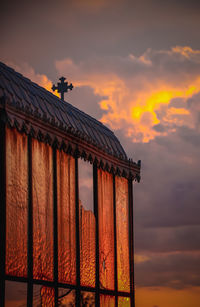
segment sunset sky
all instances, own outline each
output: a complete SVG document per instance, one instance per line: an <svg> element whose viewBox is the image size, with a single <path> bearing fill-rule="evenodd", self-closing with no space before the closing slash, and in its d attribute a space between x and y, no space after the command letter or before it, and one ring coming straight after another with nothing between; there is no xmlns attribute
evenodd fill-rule
<svg viewBox="0 0 200 307"><path fill-rule="evenodd" d="M101 121L115 132L128 155L135 161L142 159L141 182L134 184L135 262L136 307L199 307L200 297L200 1L196 0L131 0L99 0L19 1L2 0L0 12L0 60L40 85L51 91L52 83L57 83L59 77L64 76L75 85L73 91L65 94L65 100Z"/></svg>

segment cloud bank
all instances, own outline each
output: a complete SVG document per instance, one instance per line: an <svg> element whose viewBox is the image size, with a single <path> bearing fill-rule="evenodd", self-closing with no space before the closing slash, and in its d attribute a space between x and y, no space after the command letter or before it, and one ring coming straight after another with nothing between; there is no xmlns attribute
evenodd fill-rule
<svg viewBox="0 0 200 307"><path fill-rule="evenodd" d="M79 87L86 86L92 88L94 94L103 97L99 103L100 108L104 113L100 120L115 130L122 128L126 136L130 137L133 142L148 142L158 136L164 136L180 127L185 126L194 130L198 124L198 119L193 111L194 103L191 102L200 90L200 51L185 47L177 46L168 50L163 50L157 51L149 49L142 55L137 58L134 54L130 54L126 57L93 57L87 61L75 63L72 59L68 58L61 60L55 62L57 71L61 74L70 75L75 85ZM87 104L83 107L87 110Z"/></svg>

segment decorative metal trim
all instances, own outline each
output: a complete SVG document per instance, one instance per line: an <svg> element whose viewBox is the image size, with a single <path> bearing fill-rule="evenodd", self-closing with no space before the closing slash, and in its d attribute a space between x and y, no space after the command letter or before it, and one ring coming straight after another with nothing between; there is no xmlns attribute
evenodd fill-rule
<svg viewBox="0 0 200 307"><path fill-rule="evenodd" d="M96 163L98 168L99 167L111 173L140 182L140 173L141 163L140 159L136 164L132 159L126 159L120 155L114 155L108 153L108 149L106 150L101 147L101 148L92 140L84 136L80 135L79 131L75 131L75 129L71 127L64 127L55 120L55 117L52 121L42 118L37 108L33 115L32 109L24 111L20 103L8 100L8 98L1 97L0 101L0 108L5 109L6 113L4 120L10 128L15 128L20 132L24 132L28 135L31 134L31 136L38 139L39 141L47 143L52 146L52 144L57 143L57 148L61 150L65 150L69 148L67 152L74 156L74 150L78 150L80 156L92 163Z"/></svg>

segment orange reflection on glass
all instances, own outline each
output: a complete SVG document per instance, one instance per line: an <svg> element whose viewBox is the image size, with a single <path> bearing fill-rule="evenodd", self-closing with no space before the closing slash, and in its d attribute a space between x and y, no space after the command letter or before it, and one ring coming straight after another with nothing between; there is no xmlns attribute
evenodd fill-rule
<svg viewBox="0 0 200 307"><path fill-rule="evenodd" d="M94 287L95 285L95 243L96 223L94 213L91 211L85 210L81 202L82 201L79 201L79 205L80 211L79 209L80 237L80 265L81 281L81 285Z"/></svg>
<svg viewBox="0 0 200 307"><path fill-rule="evenodd" d="M41 306L44 307L54 307L55 305L55 293L54 289L50 287L42 286L40 290L41 302Z"/></svg>
<svg viewBox="0 0 200 307"><path fill-rule="evenodd" d="M75 306L76 306L76 294L75 290L64 288L66 289L62 288L58 288L58 306L65 307L70 306L68 307Z"/></svg>
<svg viewBox="0 0 200 307"><path fill-rule="evenodd" d="M98 210L99 220L99 260L100 282L100 287L114 290L114 222L113 199L113 176L107 172L101 171L103 170L98 169L98 206L99 212Z"/></svg>
<svg viewBox="0 0 200 307"><path fill-rule="evenodd" d="M64 282L72 284L76 284L76 241L75 210L76 206L75 205L75 161L73 157L67 155L63 152L57 151L57 186L58 208L58 276L59 282Z"/></svg>
<svg viewBox="0 0 200 307"><path fill-rule="evenodd" d="M81 292L80 303L80 307L95 307L95 293L91 292L84 292L86 291L82 292L84 291Z"/></svg>
<svg viewBox="0 0 200 307"><path fill-rule="evenodd" d="M115 179L116 187L116 217L117 239L117 264L118 286L118 291L130 291L130 277L129 254L129 222L128 199L128 180L124 178L116 176L116 181Z"/></svg>
<svg viewBox="0 0 200 307"><path fill-rule="evenodd" d="M130 307L131 306L130 302L130 298L124 297L119 297L118 300L118 307Z"/></svg>
<svg viewBox="0 0 200 307"><path fill-rule="evenodd" d="M95 287L95 264L96 248L95 244L96 240L95 236L96 232L96 221L93 208L93 170L92 166L88 163L84 161L79 159L78 163L79 167L79 220L80 242L80 273L81 285Z"/></svg>
<svg viewBox="0 0 200 307"><path fill-rule="evenodd" d="M18 133L15 129L11 130L7 128L6 131L6 274L25 277L27 276L27 232L28 198L28 186L27 153L27 136L23 134Z"/></svg>
<svg viewBox="0 0 200 307"><path fill-rule="evenodd" d="M100 307L115 307L115 297L113 296L104 295L100 295Z"/></svg>
<svg viewBox="0 0 200 307"><path fill-rule="evenodd" d="M52 156L52 148L46 144L38 142L37 140L33 139L32 144L32 166L33 196L33 274L34 278L39 279L53 280L53 200L52 189L53 185Z"/></svg>

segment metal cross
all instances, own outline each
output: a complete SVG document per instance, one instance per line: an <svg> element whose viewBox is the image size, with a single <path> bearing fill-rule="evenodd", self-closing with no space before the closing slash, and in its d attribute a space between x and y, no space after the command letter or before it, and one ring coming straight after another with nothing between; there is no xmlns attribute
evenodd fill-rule
<svg viewBox="0 0 200 307"><path fill-rule="evenodd" d="M57 86L53 85L52 88L53 91L58 90L58 93L61 93L61 100L65 101L64 100L64 94L66 91L67 93L69 89L72 90L73 88L73 87L72 83L68 85L68 82L64 82L66 78L62 77L58 79L62 82L58 83L57 82Z"/></svg>

